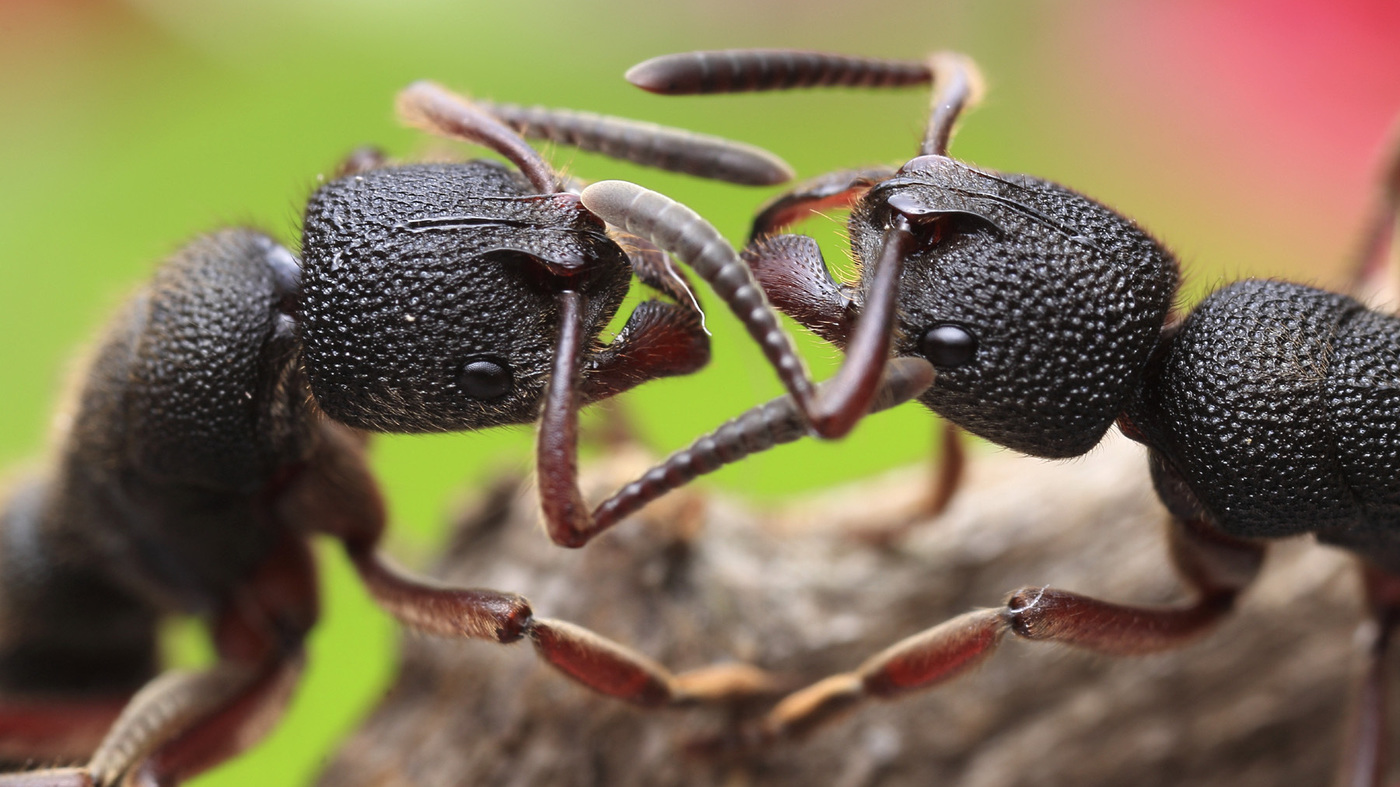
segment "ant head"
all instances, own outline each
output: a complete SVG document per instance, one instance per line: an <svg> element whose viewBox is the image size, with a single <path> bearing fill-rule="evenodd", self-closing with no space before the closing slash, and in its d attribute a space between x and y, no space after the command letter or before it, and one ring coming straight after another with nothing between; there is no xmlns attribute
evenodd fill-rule
<svg viewBox="0 0 1400 787"><path fill-rule="evenodd" d="M980 170L942 155L924 155L907 163L896 176L874 186L855 207L849 226L856 259L870 260L880 253L887 229L897 221L912 228L916 243L904 260L895 354L924 357L936 367L936 380L920 401L972 432L1024 453L1052 457L1080 455L1097 443L1131 397L1160 333L1177 286L1176 261L1133 222L1077 193L1047 181Z"/></svg>
<svg viewBox="0 0 1400 787"><path fill-rule="evenodd" d="M627 290L631 271L624 251L606 235L605 226L570 194L541 194L518 173L493 162L475 161L462 164L396 166L369 170L337 179L319 188L308 202L303 231L303 291L301 305L302 358L314 396L327 415L357 428L393 432L453 431L536 420L559 332L558 292L568 289L582 294L590 342L616 312Z"/></svg>

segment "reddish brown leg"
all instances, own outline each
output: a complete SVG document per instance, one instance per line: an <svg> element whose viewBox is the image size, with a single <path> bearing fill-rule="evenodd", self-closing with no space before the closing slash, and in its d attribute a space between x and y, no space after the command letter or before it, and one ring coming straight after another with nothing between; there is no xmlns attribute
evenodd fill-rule
<svg viewBox="0 0 1400 787"><path fill-rule="evenodd" d="M1372 625L1365 670L1356 701L1339 772L1335 783L1336 787L1379 787L1383 785L1387 770L1387 721L1386 704L1389 667L1387 661L1394 632L1400 621L1400 578L1364 563L1363 576Z"/></svg>
<svg viewBox="0 0 1400 787"><path fill-rule="evenodd" d="M802 736L870 698L891 699L941 683L968 671L990 655L1007 631L1026 639L1064 643L1112 655L1144 654L1182 646L1219 621L1257 572L1263 553L1262 546L1229 538L1203 523L1174 520L1171 531L1171 553L1175 564L1198 598L1193 603L1162 607L1122 606L1051 588L1027 588L1012 593L1005 607L968 613L901 642L872 657L853 672L830 677L783 699L766 718L758 733L758 742Z"/></svg>
<svg viewBox="0 0 1400 787"><path fill-rule="evenodd" d="M44 770L0 775L0 784L4 787L94 787L94 781L86 768L58 768Z"/></svg>
<svg viewBox="0 0 1400 787"><path fill-rule="evenodd" d="M17 760L36 759L40 761L77 761L95 749L130 699L130 694L97 699L73 700L7 700L0 709L0 755Z"/></svg>
<svg viewBox="0 0 1400 787"><path fill-rule="evenodd" d="M385 522L383 503L364 459L361 439L345 427L325 421L321 448L287 493L281 515L314 530L339 538L373 598L400 622L422 632L448 637L478 639L506 644L528 638L542 658L571 679L599 693L642 706L729 701L771 692L771 682L763 672L744 666L721 666L676 675L643 655L577 626L561 621L535 617L528 601L519 595L491 590L451 587L397 568L377 550Z"/></svg>
<svg viewBox="0 0 1400 787"><path fill-rule="evenodd" d="M170 786L240 753L265 735L280 714L301 667L301 641L316 618L315 571L305 542L290 533L220 615L214 636L220 662L204 672L167 672L141 688L120 713L85 768L0 776L0 785L114 785L120 783Z"/></svg>
<svg viewBox="0 0 1400 787"><path fill-rule="evenodd" d="M962 482L966 465L965 439L962 430L950 421L942 420L937 450L931 463L931 474L928 492L921 504L906 514L898 516L891 521L858 530L856 536L861 540L872 544L884 546L895 544L904 538L920 524L940 516L948 507Z"/></svg>
<svg viewBox="0 0 1400 787"><path fill-rule="evenodd" d="M964 477L967 459L964 433L958 426L950 421L944 420L941 427L941 435L938 456L934 463L933 476L929 494L922 511L924 516L930 518L938 516L943 513L951 502Z"/></svg>

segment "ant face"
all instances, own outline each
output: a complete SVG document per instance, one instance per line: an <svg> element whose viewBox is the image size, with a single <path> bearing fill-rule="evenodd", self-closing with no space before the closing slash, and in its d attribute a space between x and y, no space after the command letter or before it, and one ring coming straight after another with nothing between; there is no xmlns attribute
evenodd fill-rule
<svg viewBox="0 0 1400 787"><path fill-rule="evenodd" d="M936 367L936 381L920 401L968 430L1013 449L1040 456L1059 457L1082 454L1097 443L1122 409L1144 368L1164 322L1176 284L1176 265L1170 256L1134 224L1081 195L1044 180L984 171L943 156L921 156L869 191L853 210L849 229L856 258L867 261L878 254L884 230L898 213L907 218L918 242L904 262L895 353L926 358Z"/></svg>
<svg viewBox="0 0 1400 787"><path fill-rule="evenodd" d="M539 194L519 175L496 163L476 161L462 164L385 167L343 177L320 188L308 202L303 237L304 285L301 308L305 366L315 398L331 417L358 428L394 432L452 431L535 421L560 331L557 292L574 289L584 296L585 319L592 340L617 310L632 274L624 252L607 237L603 224L569 194Z"/></svg>

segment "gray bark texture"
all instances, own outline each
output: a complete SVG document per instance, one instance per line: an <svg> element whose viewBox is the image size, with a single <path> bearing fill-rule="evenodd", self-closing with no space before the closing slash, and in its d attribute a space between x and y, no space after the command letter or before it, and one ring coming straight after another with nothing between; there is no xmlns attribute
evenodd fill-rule
<svg viewBox="0 0 1400 787"><path fill-rule="evenodd" d="M1207 636L1178 651L1125 660L1008 638L983 667L950 683L891 702L869 702L805 739L723 757L690 754L693 742L723 733L755 710L703 708L643 710L591 694L551 670L524 644L507 647L405 635L401 675L387 698L324 771L324 785L726 785L959 785L969 787L1024 785L1325 785L1335 769L1362 660L1357 634L1364 619L1353 558L1301 538L1272 546L1260 581L1246 593L1237 612ZM548 545L529 483L504 483L464 520L433 574L453 583L515 591L530 597L537 614L576 622L631 646L678 671L734 660L759 665L798 687L852 668L884 646L970 609L998 606L1014 588L1049 585L1126 603L1167 603L1184 597L1164 552L1165 514L1150 488L1144 453L1123 438L1111 439L1084 459L1052 463L999 453L973 455L966 484L949 510L893 546L873 544L856 533L895 520L925 493L928 468L915 468L766 509L703 489L676 492L581 551ZM590 468L586 484L598 495L634 475L646 457L615 454Z"/></svg>

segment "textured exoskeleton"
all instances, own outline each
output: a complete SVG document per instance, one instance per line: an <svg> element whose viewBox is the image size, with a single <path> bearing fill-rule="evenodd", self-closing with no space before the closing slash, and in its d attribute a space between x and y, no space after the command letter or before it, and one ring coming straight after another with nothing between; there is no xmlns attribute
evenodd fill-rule
<svg viewBox="0 0 1400 787"><path fill-rule="evenodd" d="M598 692L644 706L722 699L762 682L742 667L707 671L696 683L577 626L534 616L525 598L492 590L443 587L395 568L378 550L386 511L364 457L365 433L445 431L540 422L540 496L551 534L562 543L580 544L579 529L591 523L575 482L578 408L655 378L696 371L710 356L698 304L678 270L655 247L613 231L582 205L576 192L507 125L519 108L501 108L502 117L432 84L418 82L399 97L404 119L436 133L483 143L513 163L391 164L373 150L357 153L307 201L299 257L254 229L228 229L202 236L178 250L113 323L83 376L78 401L48 473L17 488L0 515L0 756L18 765L87 758L83 767L0 777L0 784L171 784L251 746L274 722L299 674L305 635L317 617L316 581L306 537L324 533L341 541L373 598L408 626L433 634L507 643L527 638L555 668ZM645 163L740 182L776 182L789 176L785 164L760 150L684 132L590 115L529 110L522 130ZM218 660L209 670L156 675L155 626L172 612L208 620ZM598 338L621 304L634 276L665 296L640 303L611 343ZM759 291L746 268L720 269L721 293Z"/></svg>
<svg viewBox="0 0 1400 787"><path fill-rule="evenodd" d="M759 50L665 55L627 73L633 83L659 93L704 93L830 85L935 84L930 121L918 156L897 168L838 172L813 179L761 208L744 255L774 305L847 353L845 368L924 360L934 367L934 380L918 399L960 427L1018 451L1049 458L1079 456L1096 446L1114 423L1147 447L1155 486L1172 519L1171 557L1196 598L1193 603L1159 608L1112 604L1050 588L1022 588L1000 609L973 612L894 645L848 674L834 676L783 700L755 734L759 740L802 734L868 697L891 697L946 680L981 662L1009 630L1026 639L1055 640L1111 654L1146 653L1184 644L1219 621L1260 568L1264 539L1306 533L1351 550L1361 559L1378 629L1344 784L1379 783L1383 692L1381 663L1400 609L1400 320L1340 294L1277 281L1245 281L1220 289L1183 317L1172 316L1179 266L1171 254L1133 221L1070 189L1041 179L981 169L948 156L953 123L979 90L973 64L954 54L935 55L926 63L885 62L805 52ZM760 421L746 415L675 456L618 495L621 508L643 489L649 497L751 452L801 436L792 430L770 440ZM847 229L860 280L846 285L832 280L814 239L774 233L817 209L850 205ZM1399 149L1389 167L1361 271L1376 269L1400 202ZM626 209L602 203L591 192L618 188L605 182L584 191L584 201L613 223L624 224ZM785 417L801 422L802 408L783 405ZM665 230L646 234L668 249Z"/></svg>

